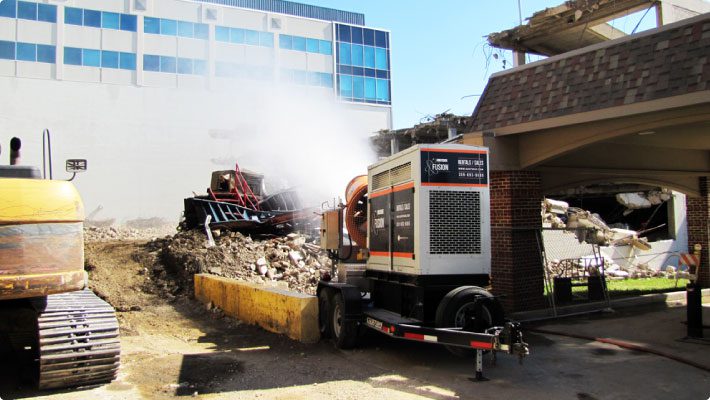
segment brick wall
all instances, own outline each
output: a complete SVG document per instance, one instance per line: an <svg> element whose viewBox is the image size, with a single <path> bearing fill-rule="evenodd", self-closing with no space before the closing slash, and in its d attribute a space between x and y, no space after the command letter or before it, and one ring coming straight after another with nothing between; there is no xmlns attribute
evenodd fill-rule
<svg viewBox="0 0 710 400"><path fill-rule="evenodd" d="M540 203L542 198L540 173L531 171L491 171L490 176L491 211L492 279L493 292L497 295L503 295L502 301L507 312L519 311L544 308L543 287L543 270L536 236L540 226Z"/></svg>
<svg viewBox="0 0 710 400"><path fill-rule="evenodd" d="M693 246L697 243L702 244L701 259L701 271L700 282L703 287L710 287L710 239L709 235L710 223L710 195L708 186L710 177L699 177L699 184L701 195L700 197L686 197L688 235L689 239L689 252L693 253Z"/></svg>

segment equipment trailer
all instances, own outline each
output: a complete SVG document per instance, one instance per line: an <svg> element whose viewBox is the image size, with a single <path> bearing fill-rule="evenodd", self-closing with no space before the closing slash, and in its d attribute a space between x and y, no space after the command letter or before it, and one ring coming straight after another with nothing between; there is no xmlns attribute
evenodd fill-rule
<svg viewBox="0 0 710 400"><path fill-rule="evenodd" d="M476 380L482 380L482 353L489 350L494 357L500 351L522 358L529 353L519 323L505 320L503 308L496 297L483 288L489 284L490 262L490 213L488 183L488 154L486 148L452 144L414 146L369 167L367 175L354 178L346 190L346 203L322 213L321 246L327 250L337 266L337 282L327 277L318 283L319 323L322 336L331 338L338 348L350 348L356 345L359 327L364 326L396 338L440 344L459 355L476 354ZM343 220L347 228L347 237L343 232Z"/></svg>

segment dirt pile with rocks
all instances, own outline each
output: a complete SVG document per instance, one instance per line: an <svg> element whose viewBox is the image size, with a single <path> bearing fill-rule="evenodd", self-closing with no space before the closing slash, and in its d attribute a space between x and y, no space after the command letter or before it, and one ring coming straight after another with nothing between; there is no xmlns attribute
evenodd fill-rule
<svg viewBox="0 0 710 400"><path fill-rule="evenodd" d="M149 240L168 235L172 235L176 233L175 226L169 225L163 225L146 228L139 228L128 226L110 226L106 227L88 226L84 226L84 238L86 242L103 242L121 240Z"/></svg>
<svg viewBox="0 0 710 400"><path fill-rule="evenodd" d="M283 237L262 238L246 236L238 232L214 231L214 245L210 244L205 234L201 231L194 230L180 232L173 236L152 240L148 246L153 254L159 253L160 260L166 270L161 272L160 265L154 267L153 272L158 278L169 275L176 275L181 286L192 291L193 277L194 273L206 273L261 284L269 285L308 294L315 294L317 284L323 275L331 271L332 262L317 244L309 243L305 236L293 233Z"/></svg>

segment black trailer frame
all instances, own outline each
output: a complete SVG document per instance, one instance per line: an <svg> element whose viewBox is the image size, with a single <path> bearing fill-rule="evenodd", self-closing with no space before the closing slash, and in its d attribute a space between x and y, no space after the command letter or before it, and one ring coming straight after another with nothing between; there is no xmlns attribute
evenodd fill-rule
<svg viewBox="0 0 710 400"><path fill-rule="evenodd" d="M523 341L521 326L518 322L506 321L503 326L495 326L487 328L484 332L473 332L469 326L459 327L431 327L422 325L419 321L403 317L391 311L366 305L369 300L363 300L358 287L345 283L339 283L327 281L322 281L318 283L317 294L320 299L323 292L328 293L330 297L337 295L341 296L344 303L344 309L342 315L343 323L353 323L366 327L394 338L471 349L476 352L475 363L475 380L479 381L484 380L482 359L484 351L490 351L495 364L497 352L504 352L511 355L517 355L521 364L524 357L529 354L528 344ZM320 309L321 314L327 310Z"/></svg>

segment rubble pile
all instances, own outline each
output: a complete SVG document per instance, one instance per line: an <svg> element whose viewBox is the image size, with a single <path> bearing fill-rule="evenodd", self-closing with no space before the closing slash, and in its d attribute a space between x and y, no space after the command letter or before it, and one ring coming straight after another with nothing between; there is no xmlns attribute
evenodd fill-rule
<svg viewBox="0 0 710 400"><path fill-rule="evenodd" d="M593 256L587 256L577 259L553 260L548 263L547 269L550 276L565 277L576 279L588 276L598 276L603 271L606 277L614 279L626 279L630 278L634 279L658 277L672 279L689 279L689 273L685 270L677 271L676 267L672 266L666 266L664 270L656 270L643 263L633 264L626 266L619 266L606 256L601 260L597 259Z"/></svg>
<svg viewBox="0 0 710 400"><path fill-rule="evenodd" d="M166 225L164 226L145 228L135 228L127 226L108 226L104 227L88 226L84 226L84 239L88 242L99 242L119 240L148 240L163 236L170 235L175 233L175 227Z"/></svg>
<svg viewBox="0 0 710 400"><path fill-rule="evenodd" d="M150 245L161 249L161 257L164 264L175 272L184 286L191 288L193 273L207 273L254 283L271 285L311 295L315 294L317 284L323 274L330 273L332 262L317 244L308 243L305 236L293 233L283 237L276 237L260 240L237 232L213 230L214 244L212 246L203 232L196 230L180 232L171 237L153 240ZM166 273L153 270L158 274Z"/></svg>

